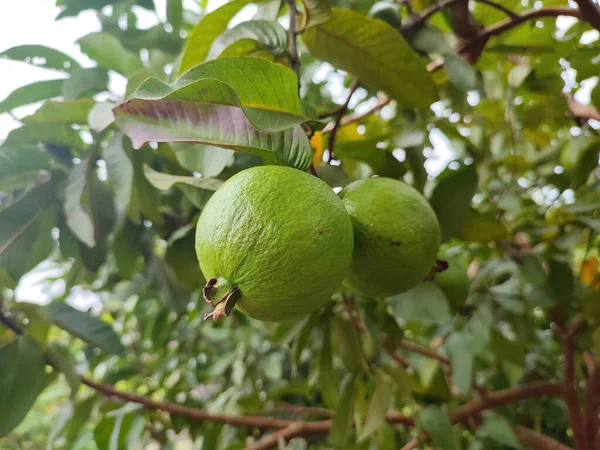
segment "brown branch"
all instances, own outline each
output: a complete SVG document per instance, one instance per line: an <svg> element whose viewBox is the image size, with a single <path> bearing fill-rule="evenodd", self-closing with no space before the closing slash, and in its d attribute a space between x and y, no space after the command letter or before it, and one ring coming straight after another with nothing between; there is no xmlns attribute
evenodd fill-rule
<svg viewBox="0 0 600 450"><path fill-rule="evenodd" d="M292 70L296 73L298 81L298 92L300 92L300 76L299 71L300 65L297 44L296 21L296 7L295 0L287 0L288 7L289 11L289 26L288 30L289 38L289 47Z"/></svg>
<svg viewBox="0 0 600 450"><path fill-rule="evenodd" d="M572 323L570 327L565 329L561 330L560 339L565 361L565 371L564 380L562 386L562 394L567 406L567 412L569 425L572 431L576 449L580 450L584 450L588 449L586 440L584 434L584 424L580 406L575 387L576 378L575 377L575 361L573 337L578 326Z"/></svg>
<svg viewBox="0 0 600 450"><path fill-rule="evenodd" d="M595 361L593 356L590 352L586 352L584 356L588 370L588 374L586 394L585 415L585 427L584 438L588 441L590 450L595 449L597 445L598 427L598 415L600 411L600 365Z"/></svg>
<svg viewBox="0 0 600 450"><path fill-rule="evenodd" d="M14 323L0 311L0 323L11 330L12 331L17 335L23 335L23 332L20 327L19 327Z"/></svg>
<svg viewBox="0 0 600 450"><path fill-rule="evenodd" d="M328 162L332 161L334 157L334 152L335 140L338 129L340 126L342 119L344 115L348 109L349 104L353 95L359 87L359 80L355 79L351 87L350 92L346 100L339 110L336 114L336 118L334 122L333 127L330 132L328 142L328 147L329 153Z"/></svg>
<svg viewBox="0 0 600 450"><path fill-rule="evenodd" d="M418 440L415 438L412 439L405 445L399 450L413 450L418 444Z"/></svg>
<svg viewBox="0 0 600 450"><path fill-rule="evenodd" d="M196 420L207 421L222 423L234 426L248 426L260 429L279 428L285 428L296 422L279 419L256 416L235 416L219 414L212 414L200 409L177 404L173 403L156 401L144 396L120 391L109 385L102 383L96 382L85 377L81 377L81 382L105 396L118 398L126 401L140 404L147 409L164 411L172 414L185 416Z"/></svg>
<svg viewBox="0 0 600 450"><path fill-rule="evenodd" d="M593 0L574 0L578 5L582 15L583 20L587 22L599 31L600 31L600 8L595 4Z"/></svg>
<svg viewBox="0 0 600 450"><path fill-rule="evenodd" d="M560 383L549 381L539 381L513 387L503 390L487 392L486 396L475 399L461 406L451 416L452 423L457 423L462 421L485 410L490 409L517 401L522 399L551 396L560 396L564 390Z"/></svg>
<svg viewBox="0 0 600 450"><path fill-rule="evenodd" d="M335 412L330 409L321 407L301 406L285 402L281 402L276 410L288 411L294 414L302 414L307 415L312 414L330 418L334 416Z"/></svg>
<svg viewBox="0 0 600 450"><path fill-rule="evenodd" d="M386 353L400 365L404 367L404 368L408 368L411 364L408 361L403 358L396 352L390 349L386 348L384 348L384 352Z"/></svg>
<svg viewBox="0 0 600 450"><path fill-rule="evenodd" d="M451 364L450 360L432 350L420 345L404 339L400 341L400 346L407 350L423 355L436 360L447 366Z"/></svg>
<svg viewBox="0 0 600 450"><path fill-rule="evenodd" d="M427 8L420 13L412 22L401 28L401 32L404 33L413 29L423 24L433 15L439 11L454 4L466 1L464 0L443 0Z"/></svg>
<svg viewBox="0 0 600 450"><path fill-rule="evenodd" d="M282 429L268 435L267 435L258 441L245 447L245 450L264 450L269 449L277 445L280 440L288 440L300 436L312 434L325 433L329 431L332 425L332 420L325 420L323 421L308 423L310 422L294 422Z"/></svg>
<svg viewBox="0 0 600 450"><path fill-rule="evenodd" d="M533 450L573 450L573 449L549 437L537 432L521 426L515 426L515 432L520 442L528 446Z"/></svg>

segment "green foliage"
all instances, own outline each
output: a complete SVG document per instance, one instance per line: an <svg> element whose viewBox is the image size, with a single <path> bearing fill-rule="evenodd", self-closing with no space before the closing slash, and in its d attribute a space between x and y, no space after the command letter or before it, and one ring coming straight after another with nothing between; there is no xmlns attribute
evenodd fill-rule
<svg viewBox="0 0 600 450"><path fill-rule="evenodd" d="M49 70L46 79L19 88L0 101L0 114L12 113L23 122L0 141L0 448L80 449L195 448L206 450L239 450L283 427L245 423L243 417L310 422L311 426L285 440L287 450L397 450L415 437L419 448L468 450L528 448L522 431L527 428L575 449L578 440L563 397L550 392L484 409L467 421L455 419L468 403L477 406L495 391L513 392L517 386L564 379L566 356L559 342L563 328L580 323L573 337L574 390L588 414L592 363L600 356L600 210L598 40L585 20L559 21L553 13L519 24L489 2L470 2L470 16L480 33L503 22L503 30L474 43L459 28L450 2L398 2L305 0L295 3L295 40L289 35L290 1L199 1L197 11L186 10L184 1L116 0L58 0L59 20L93 10L102 27L76 42L90 64L42 44L8 47L0 57ZM308 316L279 323L259 322L237 311L218 323L202 319L213 308L201 297L205 281L194 248L197 219L214 192L234 174L265 163L314 172L336 192L354 181L379 176L401 180L421 192L434 210L442 231L441 260L421 282L410 290L388 298L370 298L343 284L327 305ZM496 1L521 16L533 2ZM111 91L116 73L127 80L125 97ZM142 29L137 19L154 13L164 21ZM548 1L535 8L569 7L565 1ZM22 118L20 106L41 104L36 111ZM153 401L180 405L167 414ZM130 396L107 396L112 386ZM439 7L428 18L418 19L435 4ZM222 415L244 422L234 427Z"/></svg>

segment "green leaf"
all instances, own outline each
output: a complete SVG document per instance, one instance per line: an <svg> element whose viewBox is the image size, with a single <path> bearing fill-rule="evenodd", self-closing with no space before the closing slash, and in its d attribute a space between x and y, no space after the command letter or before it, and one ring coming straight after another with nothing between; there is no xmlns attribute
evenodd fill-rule
<svg viewBox="0 0 600 450"><path fill-rule="evenodd" d="M64 80L63 91L63 96L65 101L71 101L84 96L91 97L99 92L106 91L108 87L109 78L107 70L99 67L82 69L73 72L69 78Z"/></svg>
<svg viewBox="0 0 600 450"><path fill-rule="evenodd" d="M180 29L183 19L183 9L182 0L167 0L166 11L167 21L173 28L176 32Z"/></svg>
<svg viewBox="0 0 600 450"><path fill-rule="evenodd" d="M303 36L304 41L313 56L328 62L336 68L350 72L371 88L383 90L405 108L427 107L437 99L436 87L431 76L427 71L424 63L410 47L398 32L385 22L370 18L348 9L333 8L331 19L319 25L307 29Z"/></svg>
<svg viewBox="0 0 600 450"><path fill-rule="evenodd" d="M311 27L317 25L319 25L330 20L332 13L330 4L328 0L304 0L302 3L302 7L305 8L308 16L308 20L307 27ZM301 24L300 22L297 27L300 28Z"/></svg>
<svg viewBox="0 0 600 450"><path fill-rule="evenodd" d="M14 281L18 281L22 275L46 258L52 249L54 242L51 236L51 230L54 225L55 215L53 211L46 209L55 196L54 185L46 183L31 190L18 201L4 209L0 211L0 265ZM14 284L6 287L15 288Z"/></svg>
<svg viewBox="0 0 600 450"><path fill-rule="evenodd" d="M95 177L95 158L88 157L83 160L72 168L67 178L67 185L65 193L64 210L67 224L76 237L88 247L97 247L94 215L92 207L93 198L92 189L92 177Z"/></svg>
<svg viewBox="0 0 600 450"><path fill-rule="evenodd" d="M97 399L94 395L74 405L72 418L66 425L64 434L67 442L74 442L79 434L82 427L89 421L92 411Z"/></svg>
<svg viewBox="0 0 600 450"><path fill-rule="evenodd" d="M498 362L508 361L515 364L521 368L525 362L525 349L521 341L510 341L496 328L492 327L490 330L490 343L491 349L495 356Z"/></svg>
<svg viewBox="0 0 600 450"><path fill-rule="evenodd" d="M301 123L307 119L297 92L298 84L295 73L286 67L259 58L237 57L210 61L200 65L182 75L175 83L169 85L156 78L147 79L125 104L115 109L117 116L123 110L137 109L148 112L146 119L169 118L183 120L192 128L203 121L202 114L207 107L219 105L241 108L248 119L257 130L265 132L281 131ZM151 114L150 108L154 109L155 113ZM162 107L166 111L161 113Z"/></svg>
<svg viewBox="0 0 600 450"><path fill-rule="evenodd" d="M476 435L486 437L504 446L508 446L512 448L520 449L522 447L509 421L505 418L491 411L487 411L484 415L483 425L477 430Z"/></svg>
<svg viewBox="0 0 600 450"><path fill-rule="evenodd" d="M100 32L87 35L78 40L82 52L98 63L98 66L113 70L127 77L142 69L143 65L139 57L134 53L124 48L121 42L114 35L104 32Z"/></svg>
<svg viewBox="0 0 600 450"><path fill-rule="evenodd" d="M54 324L91 345L99 348L107 352L123 356L124 350L119 337L110 325L98 318L86 313L73 308L65 303L57 302L53 302L45 307L46 311Z"/></svg>
<svg viewBox="0 0 600 450"><path fill-rule="evenodd" d="M468 242L487 242L505 239L508 237L508 231L504 223L494 216L490 214L482 214L470 207L463 218L457 237L462 240Z"/></svg>
<svg viewBox="0 0 600 450"><path fill-rule="evenodd" d="M452 367L452 381L454 385L462 395L470 393L472 383L474 360L474 355L471 335L461 332L453 332L446 343L446 348L448 352Z"/></svg>
<svg viewBox="0 0 600 450"><path fill-rule="evenodd" d="M559 262L551 258L548 262L550 272L548 278L551 292L556 300L557 304L562 306L564 312L568 312L572 304L574 287L574 275L568 263Z"/></svg>
<svg viewBox="0 0 600 450"><path fill-rule="evenodd" d="M466 92L477 88L477 74L473 67L462 58L454 53L444 55L444 68L451 83L455 85L459 89Z"/></svg>
<svg viewBox="0 0 600 450"><path fill-rule="evenodd" d="M288 33L278 22L267 20L251 20L253 21L243 22L226 31L222 34L214 41L206 58L208 60L217 58L225 49L239 41L249 39L258 42L270 53L274 55L280 55L287 51L288 45Z"/></svg>
<svg viewBox="0 0 600 450"><path fill-rule="evenodd" d="M0 104L0 114L21 106L60 96L62 91L64 80L60 79L55 80L48 80L35 82L25 86L16 89L9 94Z"/></svg>
<svg viewBox="0 0 600 450"><path fill-rule="evenodd" d="M329 442L332 447L342 449L348 447L349 435L352 429L352 421L353 417L355 396L356 390L354 384L356 377L349 374L343 379L341 386L341 397L335 409L335 414L329 436Z"/></svg>
<svg viewBox="0 0 600 450"><path fill-rule="evenodd" d="M94 433L95 442L98 450L126 450L129 448L128 443L128 435L132 428L135 417L134 413L117 414L116 416L108 415L114 411L111 411L107 414L103 414L102 419L96 426Z"/></svg>
<svg viewBox="0 0 600 450"><path fill-rule="evenodd" d="M146 142L152 141L163 142L197 142L246 152L262 157L266 164L279 164L292 166L305 171L312 161L312 152L308 138L301 127L296 127L280 132L267 134L257 131L247 119L241 109L229 106L193 103L189 102L171 102L157 106L150 103L141 108L135 105L135 100L117 108L117 124L132 140L135 148L139 148ZM191 128L188 118L192 120L193 125Z"/></svg>
<svg viewBox="0 0 600 450"><path fill-rule="evenodd" d="M173 143L171 146L179 163L185 168L192 171L201 173L204 176L209 177L218 176L232 159L234 152L230 150L212 146L188 143Z"/></svg>
<svg viewBox="0 0 600 450"><path fill-rule="evenodd" d="M17 336L12 342L0 347L0 390L0 437L4 437L14 429L24 418L34 403L36 399L49 382L49 377L45 372L45 365L43 351L37 342L28 336Z"/></svg>
<svg viewBox="0 0 600 450"><path fill-rule="evenodd" d="M339 396L338 391L337 377L333 368L333 356L331 342L331 326L329 320L323 319L325 323L323 330L323 342L319 357L319 377L321 393L323 397L325 405L331 408L337 404Z"/></svg>
<svg viewBox="0 0 600 450"><path fill-rule="evenodd" d="M5 146L0 147L0 190L10 191L25 186L31 178L35 178L41 170L51 168L53 163L51 155L39 145L26 145L12 148Z"/></svg>
<svg viewBox="0 0 600 450"><path fill-rule="evenodd" d="M431 405L424 408L420 411L419 421L421 428L427 432L430 440L434 448L446 450L457 450L457 445L450 419L447 414L438 407Z"/></svg>
<svg viewBox="0 0 600 450"><path fill-rule="evenodd" d="M183 183L195 187L215 191L223 184L223 181L219 179L206 177L194 177L173 175L157 172L148 166L144 166L144 174L147 180L156 188L160 190L167 190L177 183Z"/></svg>
<svg viewBox="0 0 600 450"><path fill-rule="evenodd" d="M35 143L39 142L49 144L62 145L79 150L85 149L86 145L81 138L78 131L74 130L70 125L66 124L56 125L57 124L36 123L22 126L11 131L4 142L2 147L15 147L30 143Z"/></svg>
<svg viewBox="0 0 600 450"><path fill-rule="evenodd" d="M388 298L389 302L396 312L397 316L407 321L417 321L429 323L439 323L450 319L450 311L447 299L439 287L429 282L422 282L412 289L406 292Z"/></svg>
<svg viewBox="0 0 600 450"><path fill-rule="evenodd" d="M455 171L451 171L447 169L439 176L437 184L431 196L430 202L436 214L442 230L442 241L445 241L459 233L464 219L469 210L472 198L477 188L478 182L478 178L476 169L474 165L465 166Z"/></svg>
<svg viewBox="0 0 600 450"><path fill-rule="evenodd" d="M123 136L120 134L116 134L103 150L103 157L105 161L107 170L108 182L113 191L118 221L124 220L130 204L134 172L133 162L129 153L123 144Z"/></svg>
<svg viewBox="0 0 600 450"><path fill-rule="evenodd" d="M47 353L48 357L52 363L59 371L63 373L72 391L71 396L75 396L81 383L81 380L75 369L75 364L66 346L53 342L48 345Z"/></svg>
<svg viewBox="0 0 600 450"><path fill-rule="evenodd" d="M76 124L87 124L88 120L88 115L90 111L96 103L91 99L80 99L80 100L57 102L59 101L51 101L44 103L34 114L24 117L22 120L23 123L42 123L46 124L50 123L55 124L67 123Z"/></svg>
<svg viewBox="0 0 600 450"><path fill-rule="evenodd" d="M205 61L208 54L213 43L221 34L227 30L227 26L230 20L245 6L253 2L255 0L235 0L225 4L203 17L196 26L188 40L182 58L180 68L180 72L184 72L197 65Z"/></svg>
<svg viewBox="0 0 600 450"><path fill-rule="evenodd" d="M393 383L389 376L381 368L376 371L376 384L375 391L371 399L368 410L366 414L366 420L364 425L358 438L359 442L363 441L380 428L385 422L386 416L390 402L393 396Z"/></svg>
<svg viewBox="0 0 600 450"><path fill-rule="evenodd" d="M0 56L11 60L22 61L35 66L49 69L53 69L65 72L71 72L81 68L80 64L69 56L58 50L41 45L22 45L10 48L1 53Z"/></svg>

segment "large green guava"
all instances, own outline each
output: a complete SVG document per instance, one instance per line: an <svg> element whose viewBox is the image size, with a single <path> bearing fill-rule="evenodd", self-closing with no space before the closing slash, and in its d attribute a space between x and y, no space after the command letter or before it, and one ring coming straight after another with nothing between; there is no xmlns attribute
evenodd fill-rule
<svg viewBox="0 0 600 450"><path fill-rule="evenodd" d="M353 234L351 222L339 198L322 180L296 169L279 166L260 166L245 170L229 179L209 200L198 221L196 233L196 249L202 272L208 281L203 290L204 299L215 307L214 313L206 315L216 320L223 315L228 315L234 305L252 318L268 321L281 321L305 315L326 304L341 284L350 267L353 245Z"/></svg>
<svg viewBox="0 0 600 450"><path fill-rule="evenodd" d="M423 196L417 191L403 182L387 178L378 177L352 182L339 193L342 201L352 220L355 237L353 260L347 284L366 295L374 297L382 297L394 295L409 290L423 280L433 268L440 245L440 229L435 214Z"/></svg>

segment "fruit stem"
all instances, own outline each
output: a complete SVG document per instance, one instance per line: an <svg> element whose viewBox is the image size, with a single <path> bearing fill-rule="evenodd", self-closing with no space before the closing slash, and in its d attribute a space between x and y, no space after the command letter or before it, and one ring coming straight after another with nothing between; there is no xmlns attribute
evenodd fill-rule
<svg viewBox="0 0 600 450"><path fill-rule="evenodd" d="M218 277L208 280L202 291L203 297L207 303L211 304L215 308L213 312L204 315L204 320L211 318L217 322L222 315L228 316L234 307L241 294L238 287L222 277Z"/></svg>

